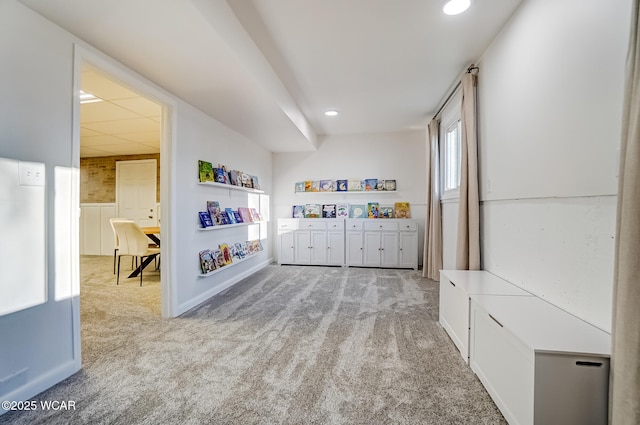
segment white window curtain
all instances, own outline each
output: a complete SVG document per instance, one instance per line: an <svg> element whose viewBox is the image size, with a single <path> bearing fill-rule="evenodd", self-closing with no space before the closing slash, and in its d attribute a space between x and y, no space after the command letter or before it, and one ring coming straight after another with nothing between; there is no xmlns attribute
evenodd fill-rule
<svg viewBox="0 0 640 425"><path fill-rule="evenodd" d="M424 244L423 269L423 276L433 280L439 281L439 272L442 268L442 238L441 211L439 191L439 151L438 147L439 129L439 124L438 119L432 119L427 128L427 195L426 197L427 209L425 225L426 232Z"/></svg>
<svg viewBox="0 0 640 425"><path fill-rule="evenodd" d="M476 94L477 76L471 67L469 72L465 73L462 78L462 102L461 125L462 130L461 145L461 172L459 194L459 208L456 250L456 269L461 270L480 270L479 211L478 170L476 110Z"/></svg>
<svg viewBox="0 0 640 425"><path fill-rule="evenodd" d="M634 0L631 18L631 29L627 62L624 106L623 113L616 230L616 240L614 274L612 355L611 362L610 389L610 424L615 425L640 425L640 53L639 0Z"/></svg>

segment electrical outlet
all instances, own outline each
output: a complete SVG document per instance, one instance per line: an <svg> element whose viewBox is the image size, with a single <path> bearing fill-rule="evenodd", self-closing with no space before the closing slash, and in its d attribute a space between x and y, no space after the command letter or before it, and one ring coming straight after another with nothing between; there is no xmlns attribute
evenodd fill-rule
<svg viewBox="0 0 640 425"><path fill-rule="evenodd" d="M23 186L45 186L45 165L42 163L25 162L21 161L19 163L19 184Z"/></svg>

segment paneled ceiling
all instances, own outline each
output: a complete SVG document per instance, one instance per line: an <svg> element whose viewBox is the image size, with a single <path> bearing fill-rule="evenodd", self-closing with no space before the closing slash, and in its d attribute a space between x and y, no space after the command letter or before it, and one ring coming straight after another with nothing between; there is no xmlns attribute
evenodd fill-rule
<svg viewBox="0 0 640 425"><path fill-rule="evenodd" d="M82 71L81 86L83 92L93 95L96 99L88 103L81 103L80 114L80 157L97 157L119 155L128 155L160 153L161 106L106 76L98 70L85 66Z"/></svg>
<svg viewBox="0 0 640 425"><path fill-rule="evenodd" d="M473 0L468 12L455 16L444 16L440 0L91 0L19 0L24 4L155 83L272 152L315 150L326 135L362 134L423 129L462 71L478 59L523 0ZM119 129L117 134L106 134L104 125L96 121L83 124L83 132L96 138L84 150L107 151L109 144L121 146L120 140L149 142L150 129ZM87 109L86 116L96 117L100 109L111 110L112 115L124 114L129 123L157 121L159 115L133 106L135 97L124 96ZM327 109L336 109L341 113L334 118L323 115ZM143 112L134 119L131 112Z"/></svg>

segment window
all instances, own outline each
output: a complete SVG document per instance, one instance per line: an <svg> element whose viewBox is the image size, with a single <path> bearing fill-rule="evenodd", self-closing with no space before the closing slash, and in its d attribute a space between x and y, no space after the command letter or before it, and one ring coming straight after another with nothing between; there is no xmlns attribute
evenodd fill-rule
<svg viewBox="0 0 640 425"><path fill-rule="evenodd" d="M458 119L448 126L444 135L443 162L443 193L453 195L458 189L460 185L461 153L461 121Z"/></svg>

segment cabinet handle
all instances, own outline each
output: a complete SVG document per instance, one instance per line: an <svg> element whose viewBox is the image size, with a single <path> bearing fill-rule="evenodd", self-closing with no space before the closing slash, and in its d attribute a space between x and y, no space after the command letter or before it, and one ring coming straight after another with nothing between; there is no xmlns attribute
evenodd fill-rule
<svg viewBox="0 0 640 425"><path fill-rule="evenodd" d="M454 282L450 281L450 284L455 287L456 286Z"/></svg>
<svg viewBox="0 0 640 425"><path fill-rule="evenodd" d="M488 314L490 318L494 321L501 327L503 327L503 325L496 319L490 314Z"/></svg>
<svg viewBox="0 0 640 425"><path fill-rule="evenodd" d="M576 361L576 365L579 366L597 367L601 367L602 366L602 362L598 362L582 361Z"/></svg>

